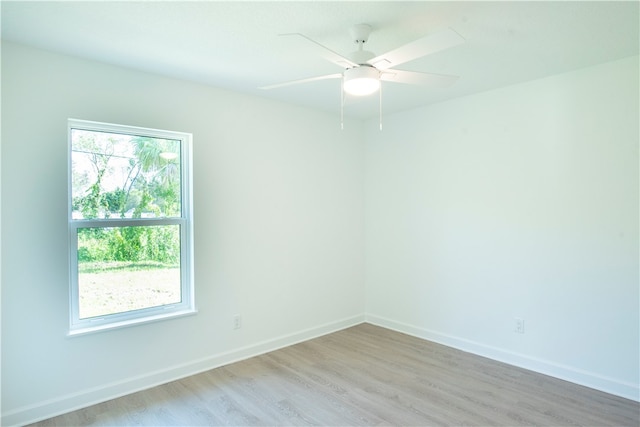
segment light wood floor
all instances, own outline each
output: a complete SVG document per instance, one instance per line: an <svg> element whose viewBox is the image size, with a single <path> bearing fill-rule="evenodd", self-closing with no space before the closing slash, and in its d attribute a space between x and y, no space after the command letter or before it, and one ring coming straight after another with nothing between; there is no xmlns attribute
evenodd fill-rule
<svg viewBox="0 0 640 427"><path fill-rule="evenodd" d="M368 324L363 324L342 331L167 384L37 423L36 426L110 425L179 426L214 425L315 425L338 426L410 425L415 426L438 425L514 426L520 425L559 426L591 425L596 426L640 426L640 405L635 402L476 356Z"/></svg>

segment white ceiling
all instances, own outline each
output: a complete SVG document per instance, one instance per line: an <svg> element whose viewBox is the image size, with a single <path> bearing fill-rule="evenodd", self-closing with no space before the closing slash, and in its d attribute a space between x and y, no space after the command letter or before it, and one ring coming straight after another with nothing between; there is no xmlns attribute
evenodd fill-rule
<svg viewBox="0 0 640 427"><path fill-rule="evenodd" d="M2 0L2 39L55 51L169 76L201 82L218 87L339 113L340 109L340 80L327 80L265 91L257 88L274 83L340 72L336 65L323 59L314 44L297 37L278 37L282 33L300 32L344 56L357 48L349 36L349 26L366 22L374 28L366 48L379 55L425 35L450 27L466 39L466 43L401 65L399 69L461 76L456 85L446 89L429 89L402 84L386 83L383 88L383 106L385 114L547 76L639 54L639 2L574 2L570 1L544 2L413 1L287 2L140 1L132 2L39 2ZM345 106L345 115L366 118L378 115L378 98L374 95Z"/></svg>

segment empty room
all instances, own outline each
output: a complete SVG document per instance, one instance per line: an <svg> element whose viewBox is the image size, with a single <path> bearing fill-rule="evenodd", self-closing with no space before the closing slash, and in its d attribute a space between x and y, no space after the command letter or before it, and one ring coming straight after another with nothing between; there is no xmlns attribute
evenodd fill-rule
<svg viewBox="0 0 640 427"><path fill-rule="evenodd" d="M1 422L2 426L139 425L630 425L640 425L639 3L635 1L541 2L423 2L1 1Z"/></svg>

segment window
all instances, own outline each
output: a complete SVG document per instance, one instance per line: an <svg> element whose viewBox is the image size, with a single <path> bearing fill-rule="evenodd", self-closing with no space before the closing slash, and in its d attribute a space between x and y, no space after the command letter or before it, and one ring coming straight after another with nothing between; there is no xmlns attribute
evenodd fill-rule
<svg viewBox="0 0 640 427"><path fill-rule="evenodd" d="M191 156L191 134L76 120L70 119L68 124L70 149L69 170L70 324L70 335L166 318L194 312L192 253Z"/></svg>

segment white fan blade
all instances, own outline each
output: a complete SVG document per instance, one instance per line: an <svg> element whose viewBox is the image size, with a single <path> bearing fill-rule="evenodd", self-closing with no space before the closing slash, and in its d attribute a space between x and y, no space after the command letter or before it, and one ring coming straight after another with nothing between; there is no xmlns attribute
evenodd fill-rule
<svg viewBox="0 0 640 427"><path fill-rule="evenodd" d="M419 85L437 88L443 88L451 86L458 80L458 76L434 74L430 73L424 73L407 71L392 69L382 71L380 80L401 83Z"/></svg>
<svg viewBox="0 0 640 427"><path fill-rule="evenodd" d="M431 54L464 43L465 39L452 29L447 30L423 37L370 60L366 62L381 70L387 69L423 56Z"/></svg>
<svg viewBox="0 0 640 427"><path fill-rule="evenodd" d="M260 89L266 90L278 88L293 85L304 83L321 80L330 79L342 78L341 72L336 74L325 75L308 78L291 81L276 84L260 87Z"/></svg>
<svg viewBox="0 0 640 427"><path fill-rule="evenodd" d="M306 36L300 33L288 33L286 34L278 34L281 36L299 36L309 41L322 48L321 56L325 59L343 68L354 67L360 65L355 63L349 59L341 55L325 46Z"/></svg>

